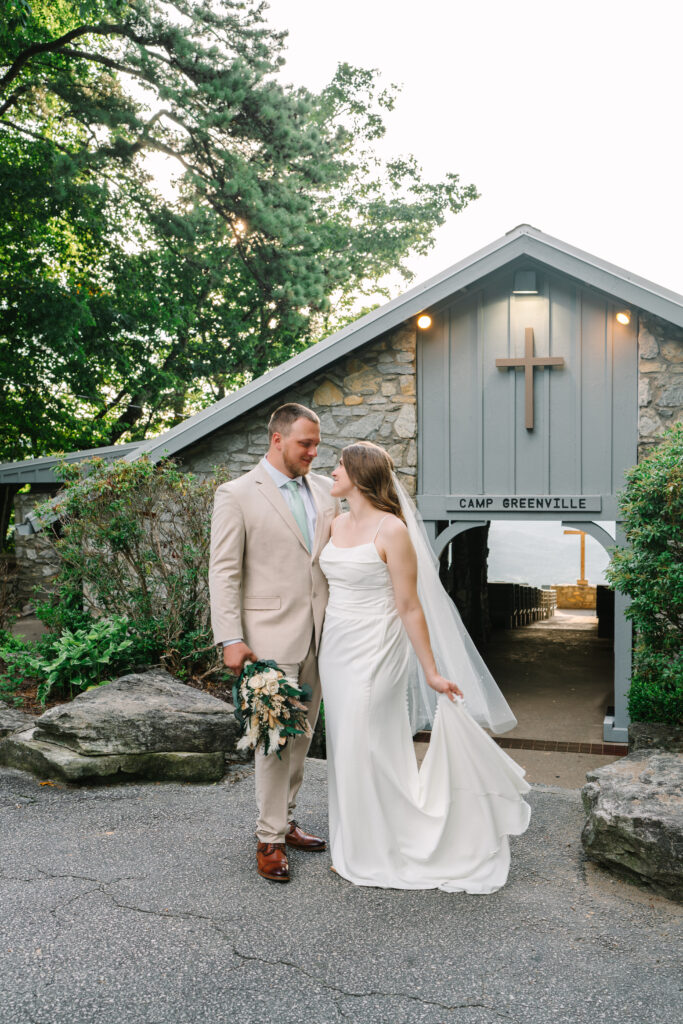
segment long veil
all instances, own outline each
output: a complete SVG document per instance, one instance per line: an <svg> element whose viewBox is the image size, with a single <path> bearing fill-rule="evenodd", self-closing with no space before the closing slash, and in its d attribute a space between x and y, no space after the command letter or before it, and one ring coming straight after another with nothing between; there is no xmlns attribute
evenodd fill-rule
<svg viewBox="0 0 683 1024"><path fill-rule="evenodd" d="M394 473L393 477L402 510L417 557L418 573L418 593L429 631L433 651L439 672L459 686L464 695L466 709L475 721L497 733L503 733L517 726L516 719L463 624L459 612L440 582L437 558L434 554L419 512ZM409 688L409 708L411 724L414 733L433 724L438 694L427 684L421 666L414 656L414 667Z"/></svg>

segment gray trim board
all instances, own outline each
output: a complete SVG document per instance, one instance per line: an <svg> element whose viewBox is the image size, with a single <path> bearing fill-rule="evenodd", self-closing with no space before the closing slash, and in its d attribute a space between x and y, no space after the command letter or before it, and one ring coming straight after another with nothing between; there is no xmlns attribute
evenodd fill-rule
<svg viewBox="0 0 683 1024"><path fill-rule="evenodd" d="M9 463L0 464L0 484L20 484L35 483L40 484L61 483L54 471L63 462L71 463L83 461L97 456L107 461L120 458L131 453L139 446L139 441L130 443L85 450Z"/></svg>

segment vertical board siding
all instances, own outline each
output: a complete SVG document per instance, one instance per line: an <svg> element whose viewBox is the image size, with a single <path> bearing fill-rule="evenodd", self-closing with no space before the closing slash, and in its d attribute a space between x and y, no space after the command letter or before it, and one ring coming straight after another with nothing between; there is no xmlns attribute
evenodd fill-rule
<svg viewBox="0 0 683 1024"><path fill-rule="evenodd" d="M611 365L608 353L607 303L601 298L582 290L581 301L582 341L582 376L581 381L582 403L582 447L581 456L583 493L602 493L604 488L611 492L611 403L607 386L607 374Z"/></svg>
<svg viewBox="0 0 683 1024"><path fill-rule="evenodd" d="M580 437L579 417L581 408L576 406L580 380L580 337L577 312L579 298L577 288L569 282L553 281L549 300L552 348L551 355L565 358L565 367L550 372L550 399L549 460L550 466L549 493L562 494L580 493L580 461L577 441Z"/></svg>
<svg viewBox="0 0 683 1024"><path fill-rule="evenodd" d="M495 367L495 359L510 356L509 288L490 289L485 302L482 294L481 336L479 342L481 357L483 385L482 395L483 413L483 493L496 493L495 488L501 485L504 489L502 493L512 493L514 489L515 433L501 428L501 422L513 422L515 414L515 387L508 375Z"/></svg>
<svg viewBox="0 0 683 1024"><path fill-rule="evenodd" d="M514 430L516 440L515 479L515 489L517 493L543 493L544 483L543 462L544 434L549 428L543 402L544 377L550 372L558 372L547 369L538 369L533 371L534 412L534 430L526 430L524 418L525 390L525 375L523 369L505 370L497 369L493 361L492 372L513 374L515 379L517 412L514 422L507 427ZM547 356L549 352L547 301L546 296L522 296L510 295L511 313L511 355L516 358L525 355L525 329L530 326L534 331L534 355Z"/></svg>
<svg viewBox="0 0 683 1024"><path fill-rule="evenodd" d="M624 471L636 462L637 406L636 317L628 327L615 323L616 308L610 300L569 278L539 268L539 295L513 296L511 268L484 281L476 293L456 298L435 317L434 328L419 337L419 424L420 452L418 492L424 494L570 494L609 495L622 488ZM500 369L494 364L498 358L523 356L527 327L534 329L534 355L564 357L565 366L534 370L534 430L529 432L524 425L524 369Z"/></svg>
<svg viewBox="0 0 683 1024"><path fill-rule="evenodd" d="M450 422L443 436L443 440L450 439L450 472L446 482L450 493L468 492L481 493L481 439L480 418L481 392L479 380L479 355L480 331L479 302L476 296L450 311L449 322L450 386Z"/></svg>

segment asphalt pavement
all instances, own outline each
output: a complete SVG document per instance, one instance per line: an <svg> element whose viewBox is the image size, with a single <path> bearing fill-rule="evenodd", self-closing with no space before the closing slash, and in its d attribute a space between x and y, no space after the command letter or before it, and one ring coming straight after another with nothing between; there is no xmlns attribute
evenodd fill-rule
<svg viewBox="0 0 683 1024"><path fill-rule="evenodd" d="M255 873L253 777L249 768L239 768L214 785L136 784L82 788L42 784L28 774L0 767L0 1024L287 1024L351 1022L393 1024L586 1024L601 1021L640 1024L667 1024L682 1017L681 965L683 909L584 861L579 839L583 818L578 790L535 786L529 796L533 812L528 833L512 840L512 867L507 886L491 896L355 888L330 871L329 854L292 854L292 881L285 885L266 882ZM326 763L309 760L297 816L306 828L326 834Z"/></svg>

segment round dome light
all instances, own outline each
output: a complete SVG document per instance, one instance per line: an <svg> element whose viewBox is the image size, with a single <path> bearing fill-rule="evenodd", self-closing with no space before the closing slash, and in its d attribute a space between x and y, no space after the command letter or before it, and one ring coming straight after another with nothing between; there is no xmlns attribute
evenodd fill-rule
<svg viewBox="0 0 683 1024"><path fill-rule="evenodd" d="M626 311L621 311L616 314L616 318L619 323L627 326L630 322L630 312Z"/></svg>
<svg viewBox="0 0 683 1024"><path fill-rule="evenodd" d="M432 320L430 316L426 314L422 314L417 320L417 324L420 329L426 329L430 327L432 323Z"/></svg>

